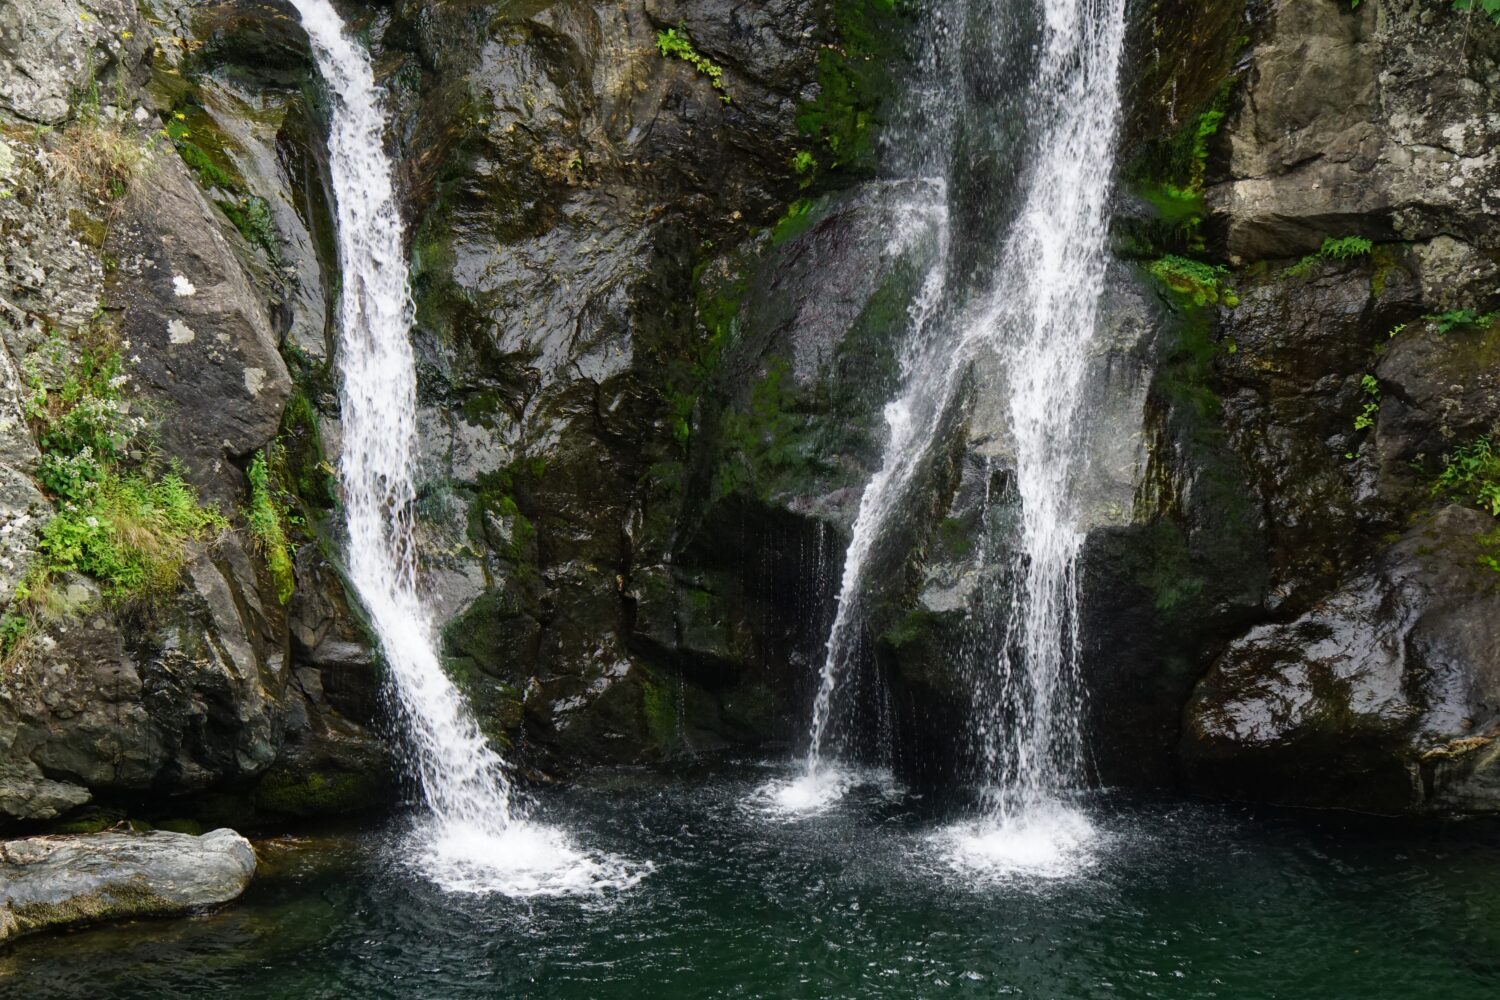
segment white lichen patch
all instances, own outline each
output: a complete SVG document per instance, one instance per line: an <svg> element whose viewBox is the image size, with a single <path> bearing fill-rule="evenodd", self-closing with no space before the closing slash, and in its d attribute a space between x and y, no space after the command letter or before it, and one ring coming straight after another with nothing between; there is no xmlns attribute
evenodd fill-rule
<svg viewBox="0 0 1500 1000"><path fill-rule="evenodd" d="M264 369L256 367L247 367L244 372L244 382L248 392L253 396L258 396L265 381L266 373Z"/></svg>
<svg viewBox="0 0 1500 1000"><path fill-rule="evenodd" d="M172 319L167 326L169 341L172 345L184 345L193 342L196 337L195 331L180 320Z"/></svg>
<svg viewBox="0 0 1500 1000"><path fill-rule="evenodd" d="M196 288L192 282L184 276L180 275L174 275L172 279L174 294L178 297L190 297L196 294Z"/></svg>

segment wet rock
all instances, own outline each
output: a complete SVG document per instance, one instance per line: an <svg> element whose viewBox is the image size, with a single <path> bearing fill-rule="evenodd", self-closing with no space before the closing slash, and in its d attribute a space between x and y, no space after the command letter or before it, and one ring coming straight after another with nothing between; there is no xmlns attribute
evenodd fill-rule
<svg viewBox="0 0 1500 1000"><path fill-rule="evenodd" d="M1188 784L1208 793L1290 804L1336 806L1379 812L1431 811L1461 800L1468 809L1500 810L1500 801L1487 795L1494 782L1489 755L1476 753L1500 733L1500 628L1493 571L1480 562L1478 537L1491 523L1486 514L1449 506L1406 532L1367 572L1352 577L1325 600L1294 620L1257 626L1231 645L1200 683L1186 711L1181 756Z"/></svg>
<svg viewBox="0 0 1500 1000"><path fill-rule="evenodd" d="M201 836L159 831L144 833L104 833L76 836L50 836L0 842L0 943L23 934L124 918L177 915L228 902L242 894L256 870L256 856L249 842L230 829L219 829Z"/></svg>

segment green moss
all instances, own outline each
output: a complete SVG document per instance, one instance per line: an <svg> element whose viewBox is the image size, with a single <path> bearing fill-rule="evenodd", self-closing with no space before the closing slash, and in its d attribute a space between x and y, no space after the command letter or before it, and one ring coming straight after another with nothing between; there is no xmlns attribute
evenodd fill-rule
<svg viewBox="0 0 1500 1000"><path fill-rule="evenodd" d="M247 242L263 250L274 265L282 264L281 249L269 205L264 199L256 196L248 196L231 201L217 200L216 205L229 219Z"/></svg>
<svg viewBox="0 0 1500 1000"><path fill-rule="evenodd" d="M891 627L880 635L881 641L896 650L911 646L933 635L942 633L944 626L943 615L919 607L909 611Z"/></svg>
<svg viewBox="0 0 1500 1000"><path fill-rule="evenodd" d="M83 243L95 249L103 248L107 233L107 226L105 221L94 218L76 209L69 209L68 214L69 225L76 232Z"/></svg>
<svg viewBox="0 0 1500 1000"><path fill-rule="evenodd" d="M278 491L273 491L264 450L255 455L247 472L250 488L250 498L244 514L248 528L258 550L266 561L267 568L275 585L279 603L286 604L295 589L295 577L291 547L288 541L286 527L288 516L287 504Z"/></svg>
<svg viewBox="0 0 1500 1000"><path fill-rule="evenodd" d="M222 140L207 113L200 108L189 106L175 113L163 131L182 159L194 172L200 184L206 188L238 193L245 191L245 185L223 148Z"/></svg>
<svg viewBox="0 0 1500 1000"><path fill-rule="evenodd" d="M838 43L820 47L817 71L818 94L797 108L796 125L815 147L809 151L807 177L820 171L867 173L875 168L875 137L896 94L898 75L892 67L905 59L904 45L910 29L909 17L894 0L834 0L834 15Z"/></svg>
<svg viewBox="0 0 1500 1000"><path fill-rule="evenodd" d="M318 771L298 773L288 766L278 766L264 775L256 785L251 797L254 807L258 810L279 815L297 817L327 816L358 812L379 801L379 777L343 772L326 773Z"/></svg>
<svg viewBox="0 0 1500 1000"><path fill-rule="evenodd" d="M1198 306L1220 303L1230 306L1238 305L1238 299L1234 292L1222 282L1228 268L1169 254L1147 265L1150 274L1174 293L1185 298Z"/></svg>
<svg viewBox="0 0 1500 1000"><path fill-rule="evenodd" d="M818 216L814 209L816 203L813 199L803 198L791 203L784 214L773 226L771 232L771 246L779 246L799 236L809 229Z"/></svg>
<svg viewBox="0 0 1500 1000"><path fill-rule="evenodd" d="M641 683L641 708L649 739L661 751L667 751L681 745L682 737L680 719L681 699L675 687L659 683L652 679L643 679Z"/></svg>

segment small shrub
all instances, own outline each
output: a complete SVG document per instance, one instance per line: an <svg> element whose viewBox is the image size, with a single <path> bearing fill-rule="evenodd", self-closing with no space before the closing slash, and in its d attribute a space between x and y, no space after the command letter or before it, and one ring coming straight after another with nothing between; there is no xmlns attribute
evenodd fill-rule
<svg viewBox="0 0 1500 1000"><path fill-rule="evenodd" d="M726 104L732 101L726 90L722 78L723 68L701 54L695 49L685 28L669 28L657 33L657 45L662 58L678 58L688 63L709 79L713 87L720 91L721 100Z"/></svg>

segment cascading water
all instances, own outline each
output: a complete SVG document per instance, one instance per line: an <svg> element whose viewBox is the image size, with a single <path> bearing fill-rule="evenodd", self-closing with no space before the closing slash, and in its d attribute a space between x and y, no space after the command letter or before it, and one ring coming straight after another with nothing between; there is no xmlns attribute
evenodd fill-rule
<svg viewBox="0 0 1500 1000"><path fill-rule="evenodd" d="M1026 95L1019 207L1007 230L986 290L947 312L931 308L933 298L959 298L945 254L940 254L916 307L903 392L885 411L890 432L881 468L867 486L856 518L814 708L804 777L781 790L780 801L787 808L809 810L825 805L847 786L823 760L837 686L853 656L861 627L859 606L870 556L899 511L950 405L975 361L988 355L1004 373L995 389L1006 395L1021 516L1011 597L997 642L980 646L973 670L990 675L982 689L993 695L974 712L987 817L954 833L957 854L968 861L1046 870L1089 835L1087 820L1055 800L1081 780L1080 693L1077 681L1076 561L1081 541L1073 492L1078 465L1081 392L1102 289L1124 30L1124 0L1042 0L1036 65ZM958 73L930 72L941 108L963 103L948 91L963 86ZM952 129L955 115L921 114L934 127ZM930 136L930 148L948 148L945 136ZM958 3L952 22L962 24L968 12Z"/></svg>
<svg viewBox="0 0 1500 1000"><path fill-rule="evenodd" d="M392 165L383 147L384 120L369 54L349 37L329 0L293 0L332 100L328 158L336 205L341 288L339 305L342 441L340 467L348 534L347 571L379 640L405 725L430 818L419 836L418 859L422 871L445 888L524 895L616 887L639 877L615 858L594 859L578 851L560 833L525 822L525 804L512 787L501 759L491 750L436 655L431 618L419 593L412 525L414 456L416 448L416 376L409 336L413 312L403 248L403 227L395 202Z"/></svg>

